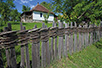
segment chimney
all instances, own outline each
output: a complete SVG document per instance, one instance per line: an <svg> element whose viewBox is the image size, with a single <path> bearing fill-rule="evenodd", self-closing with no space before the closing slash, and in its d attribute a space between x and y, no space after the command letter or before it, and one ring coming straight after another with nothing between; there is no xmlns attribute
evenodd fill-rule
<svg viewBox="0 0 102 68"><path fill-rule="evenodd" d="M39 2L37 2L37 5L39 5Z"/></svg>

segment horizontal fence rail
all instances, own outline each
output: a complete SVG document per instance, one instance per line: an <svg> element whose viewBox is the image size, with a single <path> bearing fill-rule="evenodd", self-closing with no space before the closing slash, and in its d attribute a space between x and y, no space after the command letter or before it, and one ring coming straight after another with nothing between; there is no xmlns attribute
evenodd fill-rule
<svg viewBox="0 0 102 68"><path fill-rule="evenodd" d="M22 27L22 23L20 23L21 30L16 31L12 31L11 25L12 24L8 23L8 26L4 28L4 32L1 32L0 35L0 68L4 68L2 57L2 54L1 50L4 49L5 49L6 57L6 63L7 61L6 67L9 68L40 68L44 68L50 64L53 60L55 60L59 59L59 60L64 57L68 57L68 54L72 55L74 53L80 51L93 43L99 41L102 36L102 27L98 26L89 25L89 28L88 25L84 25L83 27L79 25L78 25L74 22L73 24L72 21L69 27L69 23L62 22L58 21L58 28L57 25L54 21L53 24L53 26L48 28L47 27L43 22L42 27L43 28L37 28L37 26L36 25L33 29L27 30L26 29L23 25ZM17 62L16 50L15 52L15 47L19 45L20 46L21 54L20 52L21 59L20 64L18 67L16 60ZM31 53L32 59L33 60L30 60L29 47L29 42L32 45L30 50L32 54ZM73 25L74 23L74 27Z"/></svg>

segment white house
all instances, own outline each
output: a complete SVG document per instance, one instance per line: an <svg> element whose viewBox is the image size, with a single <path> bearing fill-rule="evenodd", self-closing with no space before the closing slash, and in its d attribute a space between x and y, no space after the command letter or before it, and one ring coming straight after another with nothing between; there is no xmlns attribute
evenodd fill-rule
<svg viewBox="0 0 102 68"><path fill-rule="evenodd" d="M32 10L25 12L24 11L21 15L21 22L41 22L45 20L43 15L46 14L47 15L49 13L48 23L49 22L53 22L54 18L58 18L57 17L53 12L49 12L50 11L48 9L41 5L37 4L33 9L32 7Z"/></svg>

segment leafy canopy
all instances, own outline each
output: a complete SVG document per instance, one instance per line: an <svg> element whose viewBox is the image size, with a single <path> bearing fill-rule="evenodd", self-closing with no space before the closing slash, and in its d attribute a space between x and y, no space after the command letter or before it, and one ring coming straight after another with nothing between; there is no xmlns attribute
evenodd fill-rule
<svg viewBox="0 0 102 68"><path fill-rule="evenodd" d="M99 23L96 21L100 21L102 17L102 0L53 0L52 5L53 3L54 8L54 12L55 12L63 14L64 20L66 21L70 21L83 22L81 21L90 22L88 21Z"/></svg>
<svg viewBox="0 0 102 68"><path fill-rule="evenodd" d="M30 7L23 5L22 10L23 12L31 10L30 9Z"/></svg>

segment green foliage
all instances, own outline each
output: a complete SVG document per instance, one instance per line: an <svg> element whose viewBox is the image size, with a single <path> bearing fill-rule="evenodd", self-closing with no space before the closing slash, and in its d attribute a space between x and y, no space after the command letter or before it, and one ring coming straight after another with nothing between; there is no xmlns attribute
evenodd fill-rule
<svg viewBox="0 0 102 68"><path fill-rule="evenodd" d="M47 23L48 23L49 13L47 14L43 14L44 20L45 18L44 22Z"/></svg>
<svg viewBox="0 0 102 68"><path fill-rule="evenodd" d="M21 13L18 12L17 9L13 9L12 11L11 9L10 16L10 20L13 21L20 21L20 17Z"/></svg>
<svg viewBox="0 0 102 68"><path fill-rule="evenodd" d="M0 0L0 8L1 6L0 11L0 21L1 21L5 23L6 25L6 22L10 20L15 21L20 21L20 13L16 10L18 9L14 9L15 7L15 6L13 2L15 0ZM2 23L2 24L3 24L4 23ZM0 22L0 23L1 23L1 22Z"/></svg>
<svg viewBox="0 0 102 68"><path fill-rule="evenodd" d="M50 11L54 10L53 9L52 5L50 4L52 3L48 3L44 1L41 3L39 4L45 7Z"/></svg>
<svg viewBox="0 0 102 68"><path fill-rule="evenodd" d="M22 11L25 12L25 11L29 11L30 9L30 7L23 5Z"/></svg>
<svg viewBox="0 0 102 68"><path fill-rule="evenodd" d="M52 5L53 3L54 9L54 11L58 13L60 13L64 15L63 18L65 15L64 16L65 13L68 17L67 18L69 20L65 20L67 19L65 17L64 20L68 21L74 21L79 22L79 23L83 21L87 22L91 22L90 21L94 23L99 23L100 19L101 21L102 15L102 0L73 0L75 1L71 0L53 0Z"/></svg>
<svg viewBox="0 0 102 68"><path fill-rule="evenodd" d="M102 49L102 39L98 42L97 42L94 44L97 48Z"/></svg>

